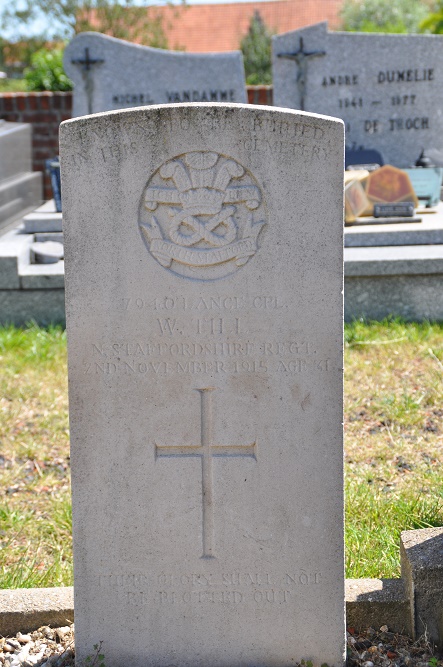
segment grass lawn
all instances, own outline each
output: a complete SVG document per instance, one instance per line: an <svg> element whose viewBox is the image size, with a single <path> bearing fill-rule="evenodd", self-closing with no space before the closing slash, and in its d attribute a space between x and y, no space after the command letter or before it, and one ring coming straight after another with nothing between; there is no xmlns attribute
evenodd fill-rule
<svg viewBox="0 0 443 667"><path fill-rule="evenodd" d="M25 80L23 79L12 79L8 78L6 79L0 79L0 93L9 92L22 92L27 90Z"/></svg>
<svg viewBox="0 0 443 667"><path fill-rule="evenodd" d="M367 325L358 322L345 327L345 460L346 482L346 565L348 577L399 577L399 535L402 530L443 525L443 325L388 323ZM69 444L66 363L66 336L61 329L40 329L36 327L24 331L11 328L0 329L0 547L0 588L72 585L71 527L69 475Z"/></svg>

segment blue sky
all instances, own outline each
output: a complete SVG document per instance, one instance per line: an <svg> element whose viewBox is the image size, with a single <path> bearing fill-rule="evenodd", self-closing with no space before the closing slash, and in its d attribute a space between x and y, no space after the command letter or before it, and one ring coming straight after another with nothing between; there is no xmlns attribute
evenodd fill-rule
<svg viewBox="0 0 443 667"><path fill-rule="evenodd" d="M41 20L35 22L35 24L29 27L27 31L28 36L32 36L33 34L37 34L43 32L45 26L45 22L42 18ZM20 8L21 4L20 0L4 0L0 0L0 12L1 14L6 7L14 7ZM8 30L2 30L0 34L6 38L13 38L14 34L9 32Z"/></svg>

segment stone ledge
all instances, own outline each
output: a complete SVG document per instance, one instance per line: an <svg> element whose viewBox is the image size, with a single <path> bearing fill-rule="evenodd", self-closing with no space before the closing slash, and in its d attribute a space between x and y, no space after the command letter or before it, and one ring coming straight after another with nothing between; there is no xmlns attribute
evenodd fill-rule
<svg viewBox="0 0 443 667"><path fill-rule="evenodd" d="M62 232L62 213L42 211L41 208L23 217L24 233L31 234L42 232Z"/></svg>
<svg viewBox="0 0 443 667"><path fill-rule="evenodd" d="M24 265L29 261L30 253L30 247L33 241L31 236L24 235L20 236L14 233L7 233L3 238L0 248L0 289L15 290L20 288L20 277L19 275L20 267Z"/></svg>
<svg viewBox="0 0 443 667"><path fill-rule="evenodd" d="M60 324L65 326L65 294L64 289L17 289L13 290L9 289L4 290L0 288L0 323L3 325L13 324L16 326L25 326L32 321L36 322L42 326L47 326L51 324ZM53 280L59 280L55 276Z"/></svg>
<svg viewBox="0 0 443 667"><path fill-rule="evenodd" d="M431 640L443 647L443 531L442 527L402 532L400 544L402 579L347 579L345 591L347 626L362 628L372 627L377 630L386 624L390 631L405 634L415 638L426 632ZM74 620L73 599L73 587L56 588L0 590L0 636L10 636L20 632L26 633L37 629L43 625L62 626Z"/></svg>
<svg viewBox="0 0 443 667"><path fill-rule="evenodd" d="M54 289L64 289L64 261L61 260L53 264L28 264L20 268L20 272L19 276L21 289L25 290Z"/></svg>
<svg viewBox="0 0 443 667"><path fill-rule="evenodd" d="M411 636L412 632L409 599L402 579L346 579L346 612L347 626L352 626L358 628L372 627L377 630L383 625L387 625L390 631Z"/></svg>
<svg viewBox="0 0 443 667"><path fill-rule="evenodd" d="M400 537L400 552L402 577L405 583L406 592L411 602L410 611L412 622L412 638L417 638L425 633L443 650L443 527L403 531Z"/></svg>
<svg viewBox="0 0 443 667"><path fill-rule="evenodd" d="M362 276L346 276L344 283L345 322L360 318L379 321L391 316L403 318L407 321L443 321L443 272L442 274L414 275L384 275Z"/></svg>
<svg viewBox="0 0 443 667"><path fill-rule="evenodd" d="M409 605L405 594L402 580L390 579L386 580L372 579L347 579L346 584L346 602L347 624L357 627L367 627L372 626L377 629L386 623L391 631L410 634L411 630L408 624ZM7 636L14 635L18 632L29 632L37 629L43 625L64 625L74 619L73 598L73 587L60 588L0 590L0 635Z"/></svg>
<svg viewBox="0 0 443 667"><path fill-rule="evenodd" d="M64 626L73 621L73 588L69 587L63 588L26 589L0 590L0 636L12 636L19 632L26 633L37 629L43 625L49 625L53 627Z"/></svg>
<svg viewBox="0 0 443 667"><path fill-rule="evenodd" d="M378 276L394 276L424 275L428 274L439 275L443 274L443 245L426 245L402 246L363 247L351 247L345 248L345 277Z"/></svg>
<svg viewBox="0 0 443 667"><path fill-rule="evenodd" d="M423 220L419 222L387 223L378 223L374 221L370 224L362 224L363 220L358 224L345 225L344 235L346 247L367 247L421 245L443 245L443 202L440 202L436 208L430 209L418 209L417 214Z"/></svg>

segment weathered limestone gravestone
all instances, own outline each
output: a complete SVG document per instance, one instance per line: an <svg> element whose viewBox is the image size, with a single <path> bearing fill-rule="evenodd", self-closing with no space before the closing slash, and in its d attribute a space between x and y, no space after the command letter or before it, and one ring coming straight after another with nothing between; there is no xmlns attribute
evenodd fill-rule
<svg viewBox="0 0 443 667"><path fill-rule="evenodd" d="M31 125L20 123L11 123L0 119L0 228L2 223L18 215L27 208L40 203L42 195L42 173L32 171L31 146Z"/></svg>
<svg viewBox="0 0 443 667"><path fill-rule="evenodd" d="M278 106L293 108L339 117L345 120L347 145L351 148L371 148L380 151L385 162L404 168L414 164L423 148L443 148L443 115L441 111L441 92L443 85L443 37L436 35L392 35L328 32L326 23L320 23L309 27L273 37L273 61L274 103Z"/></svg>
<svg viewBox="0 0 443 667"><path fill-rule="evenodd" d="M342 474L342 219L343 124L335 119L251 105L161 105L71 120L61 126L61 152L65 226L66 300L69 356L75 568L76 653L81 662L100 640L107 667L131 667L284 666L305 658L316 664L343 665L344 656L344 604ZM118 147L111 155L105 148L110 144Z"/></svg>
<svg viewBox="0 0 443 667"><path fill-rule="evenodd" d="M65 49L64 64L67 73L74 83L73 117L110 110L154 104L193 102L231 102L242 103L247 102L243 61L241 51L223 53L197 54L166 50L137 45L98 33L85 32L76 36Z"/></svg>

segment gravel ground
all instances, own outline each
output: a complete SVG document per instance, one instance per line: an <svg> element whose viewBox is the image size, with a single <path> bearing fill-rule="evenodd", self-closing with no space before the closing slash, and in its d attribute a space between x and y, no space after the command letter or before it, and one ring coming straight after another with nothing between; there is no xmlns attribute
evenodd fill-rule
<svg viewBox="0 0 443 667"><path fill-rule="evenodd" d="M443 659L425 637L415 642L407 637L389 632L387 626L382 626L378 632L372 628L359 632L352 628L348 628L347 637L348 652L347 667L443 667ZM44 626L28 634L18 633L14 638L0 638L0 666L5 667L74 667L74 625L58 628L51 628ZM102 659L99 646L88 663L88 667L106 667L106 658Z"/></svg>
<svg viewBox="0 0 443 667"><path fill-rule="evenodd" d="M14 638L0 638L0 666L5 667L29 667L33 666L42 667L74 667L74 625L57 628L51 628L44 626L33 632L26 634L18 633Z"/></svg>
<svg viewBox="0 0 443 667"><path fill-rule="evenodd" d="M424 636L414 642L408 637L389 632L387 626L382 626L379 631L370 628L362 632L358 632L353 628L348 628L347 637L348 654L347 667L443 667L442 656L438 654L434 646Z"/></svg>

